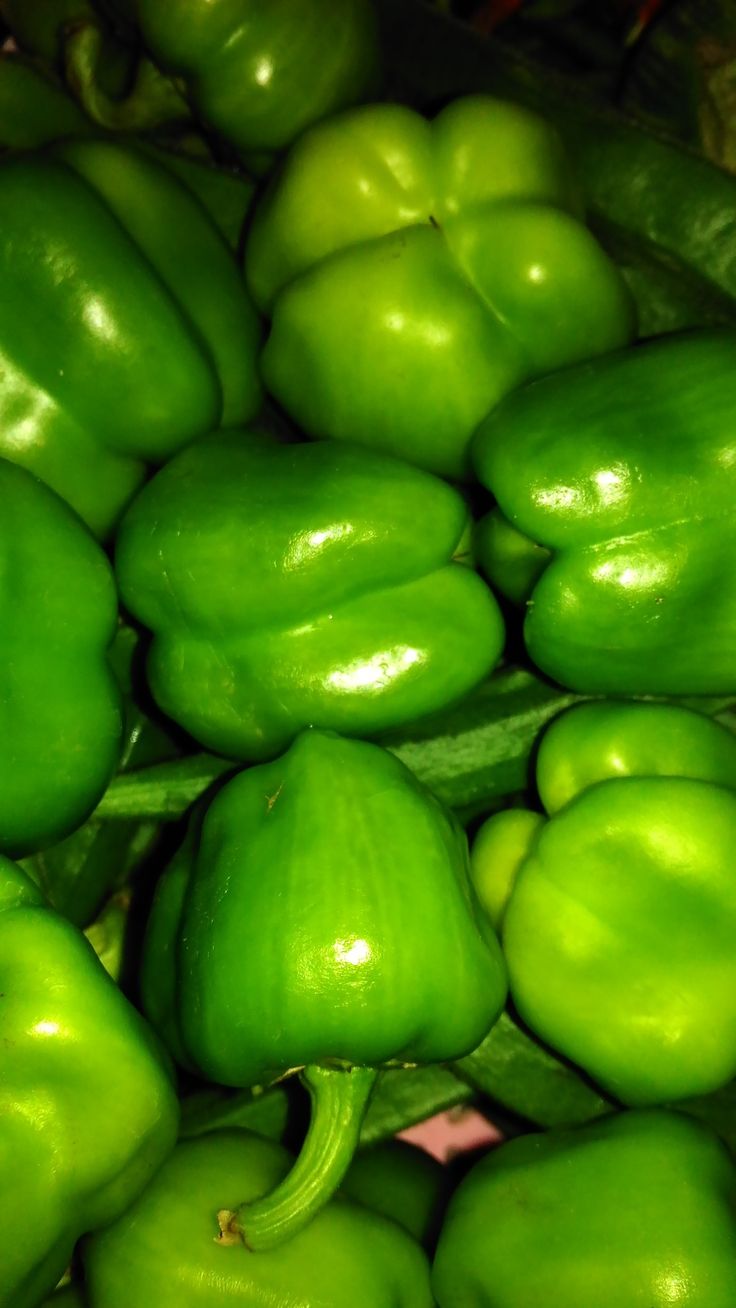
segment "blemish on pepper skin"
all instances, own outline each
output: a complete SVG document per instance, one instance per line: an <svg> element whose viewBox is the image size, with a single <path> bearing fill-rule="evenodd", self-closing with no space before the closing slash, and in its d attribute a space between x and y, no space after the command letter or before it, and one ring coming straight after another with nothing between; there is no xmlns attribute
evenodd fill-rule
<svg viewBox="0 0 736 1308"><path fill-rule="evenodd" d="M284 783L282 782L278 787L274 794L265 796L267 808L267 813L271 812L281 793L282 792Z"/></svg>

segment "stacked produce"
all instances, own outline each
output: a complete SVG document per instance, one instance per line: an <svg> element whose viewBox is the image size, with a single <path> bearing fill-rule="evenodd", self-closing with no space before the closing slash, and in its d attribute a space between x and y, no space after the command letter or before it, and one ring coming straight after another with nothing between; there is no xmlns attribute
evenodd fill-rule
<svg viewBox="0 0 736 1308"><path fill-rule="evenodd" d="M229 1303L420 1308L732 1306L736 1300L736 593L734 586L736 459L736 182L702 157L624 117L577 84L414 3L308 0L156 5L155 0L0 0L8 40L0 61L0 531L2 787L0 793L0 1308L211 1308ZM441 1164L395 1136L439 1112L473 1106L505 1135L484 1157Z"/></svg>

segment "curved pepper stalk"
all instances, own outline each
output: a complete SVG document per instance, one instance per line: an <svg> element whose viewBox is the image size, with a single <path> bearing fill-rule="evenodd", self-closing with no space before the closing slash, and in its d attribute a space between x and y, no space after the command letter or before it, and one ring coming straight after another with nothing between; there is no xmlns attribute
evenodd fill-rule
<svg viewBox="0 0 736 1308"><path fill-rule="evenodd" d="M98 24L86 20L67 33L64 48L66 79L91 120L107 129L130 132L145 132L191 119L191 112L182 94L172 80L167 77L145 56L139 57L132 86L125 96L115 97L106 90L100 75L100 65L104 57L105 35Z"/></svg>
<svg viewBox="0 0 736 1308"><path fill-rule="evenodd" d="M283 1242L305 1226L337 1189L346 1173L358 1144L363 1116L377 1079L377 1069L364 1067L336 1069L315 1065L303 1069L300 1078L311 1096L312 1112L309 1129L297 1161L280 1185L269 1194L234 1211L223 1209L218 1214L221 1231L220 1241L225 1245L240 1240L253 1251L267 1249Z"/></svg>

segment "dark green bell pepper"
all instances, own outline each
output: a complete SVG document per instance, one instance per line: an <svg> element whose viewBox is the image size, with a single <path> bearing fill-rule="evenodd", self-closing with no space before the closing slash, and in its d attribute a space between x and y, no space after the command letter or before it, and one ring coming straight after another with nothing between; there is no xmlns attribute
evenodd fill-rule
<svg viewBox="0 0 736 1308"><path fill-rule="evenodd" d="M708 1128L674 1112L643 1110L615 1114L586 1127L523 1136L497 1147L472 1169L452 1198L433 1267L433 1291L440 1308L523 1308L544 1304L576 1308L731 1308L736 1296L736 1170L724 1146Z"/></svg>
<svg viewBox="0 0 736 1308"><path fill-rule="evenodd" d="M38 889L16 865L0 857L0 946L1 972L0 1045L3 1051L0 1084L0 1301L1 1308L34 1308L54 1287L67 1267L75 1242L83 1234L114 1221L143 1189L176 1141L178 1105L168 1065L151 1030L110 979L81 932L46 906Z"/></svg>
<svg viewBox="0 0 736 1308"><path fill-rule="evenodd" d="M38 850L68 835L85 819L104 791L118 763L123 728L121 697L107 654L117 626L117 597L111 567L102 550L67 504L23 468L0 458L0 557L2 561L2 600L3 656L0 662L0 733L3 743L0 767L0 851L16 856Z"/></svg>
<svg viewBox="0 0 736 1308"><path fill-rule="evenodd" d="M226 1308L231 1304L249 1308L371 1308L432 1308L428 1262L419 1245L397 1224L342 1197L327 1204L309 1226L279 1248L254 1255L239 1243L224 1245L217 1238L216 1209L223 1197L257 1199L280 1182L292 1162L289 1154L277 1144L239 1129L214 1132L178 1145L138 1201L116 1223L84 1242L82 1251L89 1308L121 1308L154 1303L163 1308Z"/></svg>
<svg viewBox="0 0 736 1308"><path fill-rule="evenodd" d="M18 54L3 51L0 55L0 149L32 149L65 137L97 133L98 129L90 121L65 89L46 72L41 70L34 61Z"/></svg>
<svg viewBox="0 0 736 1308"><path fill-rule="evenodd" d="M582 222L577 190L555 130L527 109L477 95L452 102L431 123L401 104L367 105L336 116L301 136L255 212L246 247L246 275L255 301L273 319L260 364L266 386L309 435L355 441L399 455L438 474L456 478L469 476L468 446L475 427L492 406L521 381L626 343L635 331L632 305L618 272Z"/></svg>
<svg viewBox="0 0 736 1308"><path fill-rule="evenodd" d="M342 1179L356 1145L366 1104L381 1066L443 1062L472 1050L493 1024L506 998L504 965L494 933L477 910L467 871L467 841L454 820L399 761L379 747L314 730L303 733L282 759L241 772L220 791L190 835L190 849L172 863L158 887L146 936L141 986L145 1011L179 1058L211 1080L230 1086L266 1085L298 1070L313 1100L310 1130L294 1168L272 1195L228 1212L224 1193L220 1204L222 1229L257 1250L277 1244L308 1222Z"/></svg>
<svg viewBox="0 0 736 1308"><path fill-rule="evenodd" d="M341 1192L398 1223L429 1251L434 1248L452 1187L450 1170L420 1146L396 1137L357 1151L341 1185Z"/></svg>
<svg viewBox="0 0 736 1308"><path fill-rule="evenodd" d="M123 602L155 635L147 666L152 691L161 708L209 748L244 761L273 756L309 724L364 736L404 724L462 698L497 662L504 639L502 618L490 590L467 563L469 517L463 498L439 480L390 457L341 443L283 445L254 432L230 431L196 443L171 460L140 493L125 516L117 536L116 566Z"/></svg>
<svg viewBox="0 0 736 1308"><path fill-rule="evenodd" d="M534 1033L579 1066L622 1103L637 1105L665 1103L718 1090L736 1075L736 887L733 876L733 851L736 846L736 738L723 726L686 709L665 705L600 703L575 707L553 722L542 739L537 760L538 789L550 817L531 826L526 854L510 851L518 868L502 918L502 939L515 1007ZM496 842L487 871L503 884L510 882L501 844ZM490 830L507 815L487 819Z"/></svg>
<svg viewBox="0 0 736 1308"><path fill-rule="evenodd" d="M149 66L146 61L132 90L122 97L104 93L97 61L105 52L104 25L93 20L79 25L66 36L67 73L89 114L103 125L135 130L190 112L252 165L261 159L264 166L310 124L377 91L380 79L376 20L370 0L268 0L243 7L239 0L168 0L163 7L158 0L102 0L93 7L127 23L155 63Z"/></svg>
<svg viewBox="0 0 736 1308"><path fill-rule="evenodd" d="M235 423L255 414L261 399L254 361L260 329L231 254L197 202L170 173L139 153L110 141L65 142L44 153L5 159L0 165L2 299L0 303L0 454L28 467L66 498L99 536L108 533L152 463L163 461L188 441L222 423Z"/></svg>
<svg viewBox="0 0 736 1308"><path fill-rule="evenodd" d="M736 577L733 566L735 541L736 445L733 416L736 409L736 331L712 329L663 338L546 377L510 395L481 425L472 448L479 479L492 491L508 524L545 550L528 553L528 590L511 569L513 598L526 598L525 640L532 659L548 675L577 691L617 694L730 694L736 685ZM498 550L490 572L495 585L503 589L509 554L502 542L508 531L496 534Z"/></svg>

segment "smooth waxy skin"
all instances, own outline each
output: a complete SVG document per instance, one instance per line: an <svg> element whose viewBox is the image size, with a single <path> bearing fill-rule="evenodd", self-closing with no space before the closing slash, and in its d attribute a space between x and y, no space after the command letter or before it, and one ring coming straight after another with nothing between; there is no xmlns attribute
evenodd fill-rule
<svg viewBox="0 0 736 1308"><path fill-rule="evenodd" d="M321 1061L373 1066L402 1062L441 1062L475 1046L490 1027L504 1000L504 971L495 935L483 922L468 886L466 839L447 812L396 758L376 746L313 730L302 733L290 750L276 761L241 772L223 788L208 809L178 921L166 906L161 920L154 905L148 934L146 972L151 1000L168 981L165 967L153 967L167 940L173 942L167 963L178 975L177 1023L189 1057L212 1080L235 1086L261 1085L296 1067ZM438 961L417 976L417 951ZM155 902L167 894L164 875Z"/></svg>
<svg viewBox="0 0 736 1308"><path fill-rule="evenodd" d="M120 693L106 655L117 626L117 598L112 570L104 553L77 517L61 499L25 470L0 458L0 560L0 612L2 616L3 656L0 665L0 734L3 743L0 770L0 851L17 856L38 850L69 834L84 820L99 799L115 770L121 745L122 710Z"/></svg>
<svg viewBox="0 0 736 1308"><path fill-rule="evenodd" d="M144 1007L165 1038L172 1025L178 1033L172 1051L183 1049L190 1064L213 1081L232 1086L262 1085L299 1068L323 1070L323 1083L314 1090L311 1134L324 1128L324 1110L337 1115L342 1091L349 1097L352 1072L389 1065L442 1062L475 1048L497 1018L505 999L505 969L496 937L480 915L469 885L465 836L448 813L395 757L375 746L315 730L304 732L286 754L274 762L241 772L221 790L206 812L188 883L183 883L180 862L173 863L174 890L166 873L159 884L146 936L142 988ZM323 1199L338 1185L351 1156L348 1152ZM312 1159L315 1176L325 1167L326 1148ZM356 1124L350 1113L341 1136ZM297 1167L311 1147L308 1137ZM247 1204L243 1220L249 1240Z"/></svg>
<svg viewBox="0 0 736 1308"><path fill-rule="evenodd" d="M107 535L145 475L147 464L161 462L193 438L219 425L252 417L261 401L254 363L260 329L231 255L197 202L176 179L150 159L117 144L102 140L68 142L47 152L0 163L0 204L3 213L0 259L4 291L0 305L0 454L28 467L67 499L99 536Z"/></svg>
<svg viewBox="0 0 736 1308"><path fill-rule="evenodd" d="M676 776L694 778L736 791L736 735L721 723L698 712L676 705L612 702L599 702L579 705L558 715L545 730L539 744L536 763L536 779L539 796L548 815L556 812L577 794L599 781L630 776Z"/></svg>
<svg viewBox="0 0 736 1308"><path fill-rule="evenodd" d="M232 1303L248 1308L323 1308L374 1308L378 1304L401 1308L432 1308L428 1263L419 1245L391 1221L346 1200L330 1202L306 1229L278 1249L253 1255L241 1245L218 1246L215 1212L223 1197L253 1199L274 1187L289 1168L290 1156L277 1144L232 1128L179 1144L137 1203L114 1225L85 1243L83 1250L89 1308L130 1308L131 1304L155 1302L163 1308L223 1308Z"/></svg>
<svg viewBox="0 0 736 1308"><path fill-rule="evenodd" d="M618 273L577 216L577 198L555 131L524 109L481 96L455 101L431 123L405 107L389 104L365 106L338 115L301 136L256 212L246 248L246 276L257 304L272 317L271 331L260 361L265 384L309 435L356 441L397 454L444 476L469 476L467 447L477 423L511 388L532 376L626 343L633 330L631 305Z"/></svg>
<svg viewBox="0 0 736 1308"><path fill-rule="evenodd" d="M736 1075L736 885L732 855L736 844L736 742L723 727L682 709L650 705L583 705L571 710L550 727L538 757L539 788L553 810L550 820L531 834L529 850L518 871L503 920L503 943L512 995L523 1019L538 1036L583 1068L613 1096L632 1105L670 1102L718 1089ZM662 746L661 762L654 757L656 741Z"/></svg>
<svg viewBox="0 0 736 1308"><path fill-rule="evenodd" d="M242 153L281 151L310 124L377 89L378 50L376 18L369 0L258 0L245 6L238 0L170 0L163 7L158 0L114 0L110 7L135 20L145 46L163 70L175 77L198 117Z"/></svg>
<svg viewBox="0 0 736 1308"><path fill-rule="evenodd" d="M473 446L476 470L513 526L552 552L553 558L531 590L525 624L526 648L542 670L576 691L622 694L730 694L736 684L736 580L734 575L736 455L733 415L736 404L736 332L722 330L685 334L640 346L535 382L511 397L482 424ZM502 567L492 572L498 585Z"/></svg>
<svg viewBox="0 0 736 1308"><path fill-rule="evenodd" d="M475 572L459 560L466 556L467 509L461 497L440 481L395 460L352 446L323 443L284 446L251 432L229 432L191 446L162 469L131 506L117 537L116 568L124 602L155 634L148 665L151 688L161 707L210 749L250 761L275 755L309 724L367 736L429 713L461 697L496 664L504 640L503 625L494 597Z"/></svg>
<svg viewBox="0 0 736 1308"><path fill-rule="evenodd" d="M80 930L45 906L39 891L16 865L0 857L0 960L2 1073L0 1083L0 1304L4 1308L33 1308L62 1276L78 1236L114 1220L145 1186L175 1141L179 1109L169 1071L153 1033L109 978Z"/></svg>
<svg viewBox="0 0 736 1308"><path fill-rule="evenodd" d="M581 1128L528 1135L498 1146L470 1172L451 1200L433 1270L433 1289L440 1308L527 1308L531 1304L563 1304L568 1308L728 1308L736 1297L736 1172L723 1144L708 1128L677 1114L660 1111L636 1111L617 1114Z"/></svg>

